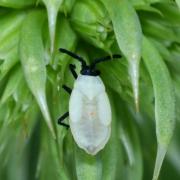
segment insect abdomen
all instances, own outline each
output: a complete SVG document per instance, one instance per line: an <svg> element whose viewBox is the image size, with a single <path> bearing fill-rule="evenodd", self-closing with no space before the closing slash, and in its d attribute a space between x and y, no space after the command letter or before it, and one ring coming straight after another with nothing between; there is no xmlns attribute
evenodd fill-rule
<svg viewBox="0 0 180 180"><path fill-rule="evenodd" d="M82 148L88 153L93 155L95 154L104 147L106 143L109 138L110 134L110 126L106 126L102 124L99 118L98 108L98 104L97 99L91 100L86 99L88 98L83 99L82 114L80 120L79 119L78 123L72 123L71 121L71 128L74 138L78 145Z"/></svg>

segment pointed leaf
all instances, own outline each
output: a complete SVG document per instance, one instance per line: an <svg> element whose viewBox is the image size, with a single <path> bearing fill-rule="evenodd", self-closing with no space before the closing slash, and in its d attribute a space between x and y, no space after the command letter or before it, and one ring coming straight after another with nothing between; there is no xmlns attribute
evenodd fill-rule
<svg viewBox="0 0 180 180"><path fill-rule="evenodd" d="M101 0L104 4L109 13L110 16L113 24L114 30L119 47L127 59L129 63L129 72L131 79L134 95L136 107L138 111L138 103L139 89L138 85L139 77L139 63L141 55L141 51L142 33L140 23L137 15L131 4L126 0L117 1L115 0Z"/></svg>
<svg viewBox="0 0 180 180"><path fill-rule="evenodd" d="M50 35L51 47L51 54L54 50L54 43L55 35L56 27L57 15L62 2L62 0L43 0L44 3L47 9L48 17L49 31Z"/></svg>
<svg viewBox="0 0 180 180"><path fill-rule="evenodd" d="M38 103L43 115L50 130L53 136L55 137L55 133L53 127L47 104L45 92L46 78L46 70L44 56L44 52L42 39L41 34L42 25L44 21L44 11L42 11L37 10L29 13L23 24L21 35L20 46L20 53L21 61L24 72L25 78L30 89L32 93L35 97Z"/></svg>
<svg viewBox="0 0 180 180"><path fill-rule="evenodd" d="M154 172L153 180L157 180L163 160L174 131L175 117L175 97L172 83L168 70L163 61L159 53L150 41L146 38L144 38L143 41L143 59L151 77L153 85L155 97L155 110L156 130L156 134L158 143L158 147L155 167Z"/></svg>

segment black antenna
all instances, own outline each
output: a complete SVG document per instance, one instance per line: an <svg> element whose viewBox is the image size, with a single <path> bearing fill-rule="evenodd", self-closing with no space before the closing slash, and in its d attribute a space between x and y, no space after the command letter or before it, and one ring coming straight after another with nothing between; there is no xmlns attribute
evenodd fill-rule
<svg viewBox="0 0 180 180"><path fill-rule="evenodd" d="M86 66L86 62L83 58L79 56L74 53L62 48L60 48L59 51L68 55L76 59L81 62L82 66L85 67Z"/></svg>
<svg viewBox="0 0 180 180"><path fill-rule="evenodd" d="M92 68L90 69L94 69L97 63L98 63L111 60L118 58L121 58L122 56L118 54L115 54L111 56L101 57L103 58L98 58L94 60L90 67Z"/></svg>

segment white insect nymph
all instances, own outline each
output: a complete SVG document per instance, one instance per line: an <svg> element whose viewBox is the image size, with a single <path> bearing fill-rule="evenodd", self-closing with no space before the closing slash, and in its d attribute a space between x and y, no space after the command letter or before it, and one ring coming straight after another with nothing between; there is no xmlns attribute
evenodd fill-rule
<svg viewBox="0 0 180 180"><path fill-rule="evenodd" d="M97 59L94 62L91 66L87 66L83 58L78 56L75 54L64 49L60 49L60 51L69 55L77 59L82 63L82 67L81 74L77 76L74 65L70 65L70 69L72 73L76 80L75 81L73 90L64 85L63 88L70 94L69 111L59 118L58 123L66 127L70 127L73 137L78 146L83 149L89 154L93 155L97 154L100 150L104 148L109 139L111 132L111 108L110 104L105 88L104 84L99 76L100 72L95 69L95 65L100 62L109 60L113 58L120 58L120 55L107 56L103 58ZM62 122L67 116L70 116L69 125Z"/></svg>
<svg viewBox="0 0 180 180"><path fill-rule="evenodd" d="M110 136L111 128L110 123L111 125L111 109L108 97L105 91L105 88L103 83L99 76L95 76L79 75L75 82L73 91L70 98L69 109L70 120L69 120L71 131L75 140L79 147L83 149L88 153L94 155L105 146Z"/></svg>

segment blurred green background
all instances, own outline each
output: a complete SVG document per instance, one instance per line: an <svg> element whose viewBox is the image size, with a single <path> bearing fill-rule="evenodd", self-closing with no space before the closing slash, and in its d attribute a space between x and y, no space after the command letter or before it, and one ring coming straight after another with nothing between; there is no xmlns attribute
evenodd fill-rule
<svg viewBox="0 0 180 180"><path fill-rule="evenodd" d="M162 164L159 180L180 180L180 174L180 109L180 0L165 0L43 0L0 0L0 180L52 180L142 180L157 179ZM95 156L88 155L76 145L72 137L71 131L57 125L57 120L68 108L69 95L61 89L63 83L73 88L74 80L68 69L69 63L76 64L78 73L80 69L80 64L64 54L57 51L61 47L77 53L86 58L88 64L95 58L116 53L122 54L123 59L99 64L98 68L101 72L101 77L105 85L112 106L112 131L110 139L105 148Z"/></svg>

